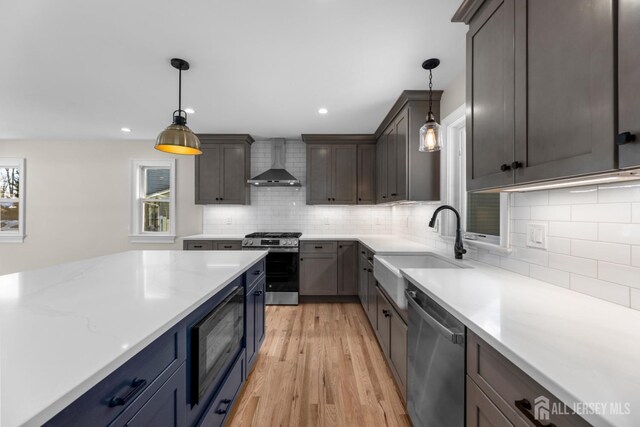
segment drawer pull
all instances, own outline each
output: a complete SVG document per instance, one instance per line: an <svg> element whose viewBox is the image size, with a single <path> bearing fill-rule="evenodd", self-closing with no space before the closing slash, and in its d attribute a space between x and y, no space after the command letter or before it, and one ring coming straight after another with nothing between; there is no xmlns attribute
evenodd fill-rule
<svg viewBox="0 0 640 427"><path fill-rule="evenodd" d="M255 296L259 296L263 294L263 291L261 290L257 291L255 291L254 294Z"/></svg>
<svg viewBox="0 0 640 427"><path fill-rule="evenodd" d="M315 249L321 249L324 247L322 246L315 246Z"/></svg>
<svg viewBox="0 0 640 427"><path fill-rule="evenodd" d="M225 414L228 412L231 402L231 400L229 399L222 399L218 408L215 412L218 414ZM225 405L223 410L220 406L223 405L224 405Z"/></svg>
<svg viewBox="0 0 640 427"><path fill-rule="evenodd" d="M120 397L115 396L111 398L108 405L109 407L124 406L136 395L146 386L147 382L145 379L140 379L134 378L130 385L130 389L124 396Z"/></svg>
<svg viewBox="0 0 640 427"><path fill-rule="evenodd" d="M371 257L366 258L369 260L367 261L373 261L373 258Z"/></svg>
<svg viewBox="0 0 640 427"><path fill-rule="evenodd" d="M367 253L365 251L361 251L361 254L365 255Z"/></svg>
<svg viewBox="0 0 640 427"><path fill-rule="evenodd" d="M535 418L531 412L532 408L531 402L526 399L521 399L514 402L519 411L532 423L537 427L557 427L554 423L543 424Z"/></svg>
<svg viewBox="0 0 640 427"><path fill-rule="evenodd" d="M198 249L204 247L201 245L193 245L193 248L197 248Z"/></svg>
<svg viewBox="0 0 640 427"><path fill-rule="evenodd" d="M254 270L252 274L257 276L258 275L261 273L261 270Z"/></svg>
<svg viewBox="0 0 640 427"><path fill-rule="evenodd" d="M373 270L369 268L366 270L370 273L374 272L373 271Z"/></svg>
<svg viewBox="0 0 640 427"><path fill-rule="evenodd" d="M230 249L234 246L229 245L225 245L224 248L226 249Z"/></svg>
<svg viewBox="0 0 640 427"><path fill-rule="evenodd" d="M368 268L363 268L363 272L364 270L366 273L367 269Z"/></svg>
<svg viewBox="0 0 640 427"><path fill-rule="evenodd" d="M398 193L392 193L391 196L396 197L394 196L398 196Z"/></svg>

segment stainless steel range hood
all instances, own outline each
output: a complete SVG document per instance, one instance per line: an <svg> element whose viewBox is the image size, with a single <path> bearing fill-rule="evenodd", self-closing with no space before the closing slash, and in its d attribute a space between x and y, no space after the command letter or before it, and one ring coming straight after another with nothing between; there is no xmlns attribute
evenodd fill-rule
<svg viewBox="0 0 640 427"><path fill-rule="evenodd" d="M281 138L275 138L271 140L272 144L272 168L258 175L247 181L250 184L255 186L274 187L301 187L300 181L291 174L285 169L285 139Z"/></svg>

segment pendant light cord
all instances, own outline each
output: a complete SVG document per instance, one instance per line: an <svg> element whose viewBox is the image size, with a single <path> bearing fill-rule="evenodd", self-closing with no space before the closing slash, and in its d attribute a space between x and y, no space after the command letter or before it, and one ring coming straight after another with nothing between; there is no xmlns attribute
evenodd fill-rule
<svg viewBox="0 0 640 427"><path fill-rule="evenodd" d="M182 68L179 68L179 107L178 111L182 111L181 104L181 78Z"/></svg>
<svg viewBox="0 0 640 427"><path fill-rule="evenodd" d="M433 111L432 110L432 71L430 68L429 73L429 112Z"/></svg>

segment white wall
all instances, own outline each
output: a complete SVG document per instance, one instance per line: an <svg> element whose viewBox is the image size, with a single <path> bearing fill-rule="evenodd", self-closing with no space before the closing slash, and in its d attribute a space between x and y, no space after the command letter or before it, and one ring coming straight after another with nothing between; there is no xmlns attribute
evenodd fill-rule
<svg viewBox="0 0 640 427"><path fill-rule="evenodd" d="M465 103L466 95L466 72L462 72L445 88L440 103L441 119L445 118L461 105Z"/></svg>
<svg viewBox="0 0 640 427"><path fill-rule="evenodd" d="M245 234L256 231L298 231L308 234L358 233L379 234L388 234L391 230L390 220L391 216L390 207L354 206L306 206L306 145L301 141L288 140L286 144L286 169L301 181L303 186L299 188L261 187L251 187L251 206L205 206L203 218L203 232L214 234ZM256 141L251 147L251 177L271 168L271 141Z"/></svg>
<svg viewBox="0 0 640 427"><path fill-rule="evenodd" d="M0 243L0 274L26 270L79 259L133 249L181 249L182 243L178 238L175 244L128 244L130 208L130 160L135 159L152 159L174 157L154 150L152 141L105 141L101 142L29 141L0 141L0 157L26 157L26 221L25 231L27 236L23 244ZM194 157L175 156L177 160L176 168L177 202L177 235L182 236L199 233L202 226L202 207L194 205Z"/></svg>

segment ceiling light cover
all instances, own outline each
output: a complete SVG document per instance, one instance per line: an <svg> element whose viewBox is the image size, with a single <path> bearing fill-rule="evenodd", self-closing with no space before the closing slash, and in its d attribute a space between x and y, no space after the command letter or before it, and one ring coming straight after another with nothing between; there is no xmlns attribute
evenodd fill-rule
<svg viewBox="0 0 640 427"><path fill-rule="evenodd" d="M318 111L318 113L323 115L328 113L328 110L325 108L320 108Z"/></svg>
<svg viewBox="0 0 640 427"><path fill-rule="evenodd" d="M198 137L191 131L187 125L187 113L181 107L181 74L183 70L189 70L189 62L174 57L171 61L171 65L175 68L179 70L179 97L178 110L174 111L172 124L158 135L155 146L157 150L174 154L193 155L198 155L202 153Z"/></svg>
<svg viewBox="0 0 640 427"><path fill-rule="evenodd" d="M422 68L429 71L429 110L426 119L426 121L420 130L420 136L419 151L424 152L432 152L441 150L442 146L441 139L440 125L436 120L432 110L432 70L440 64L440 60L436 58L432 58L423 62Z"/></svg>

